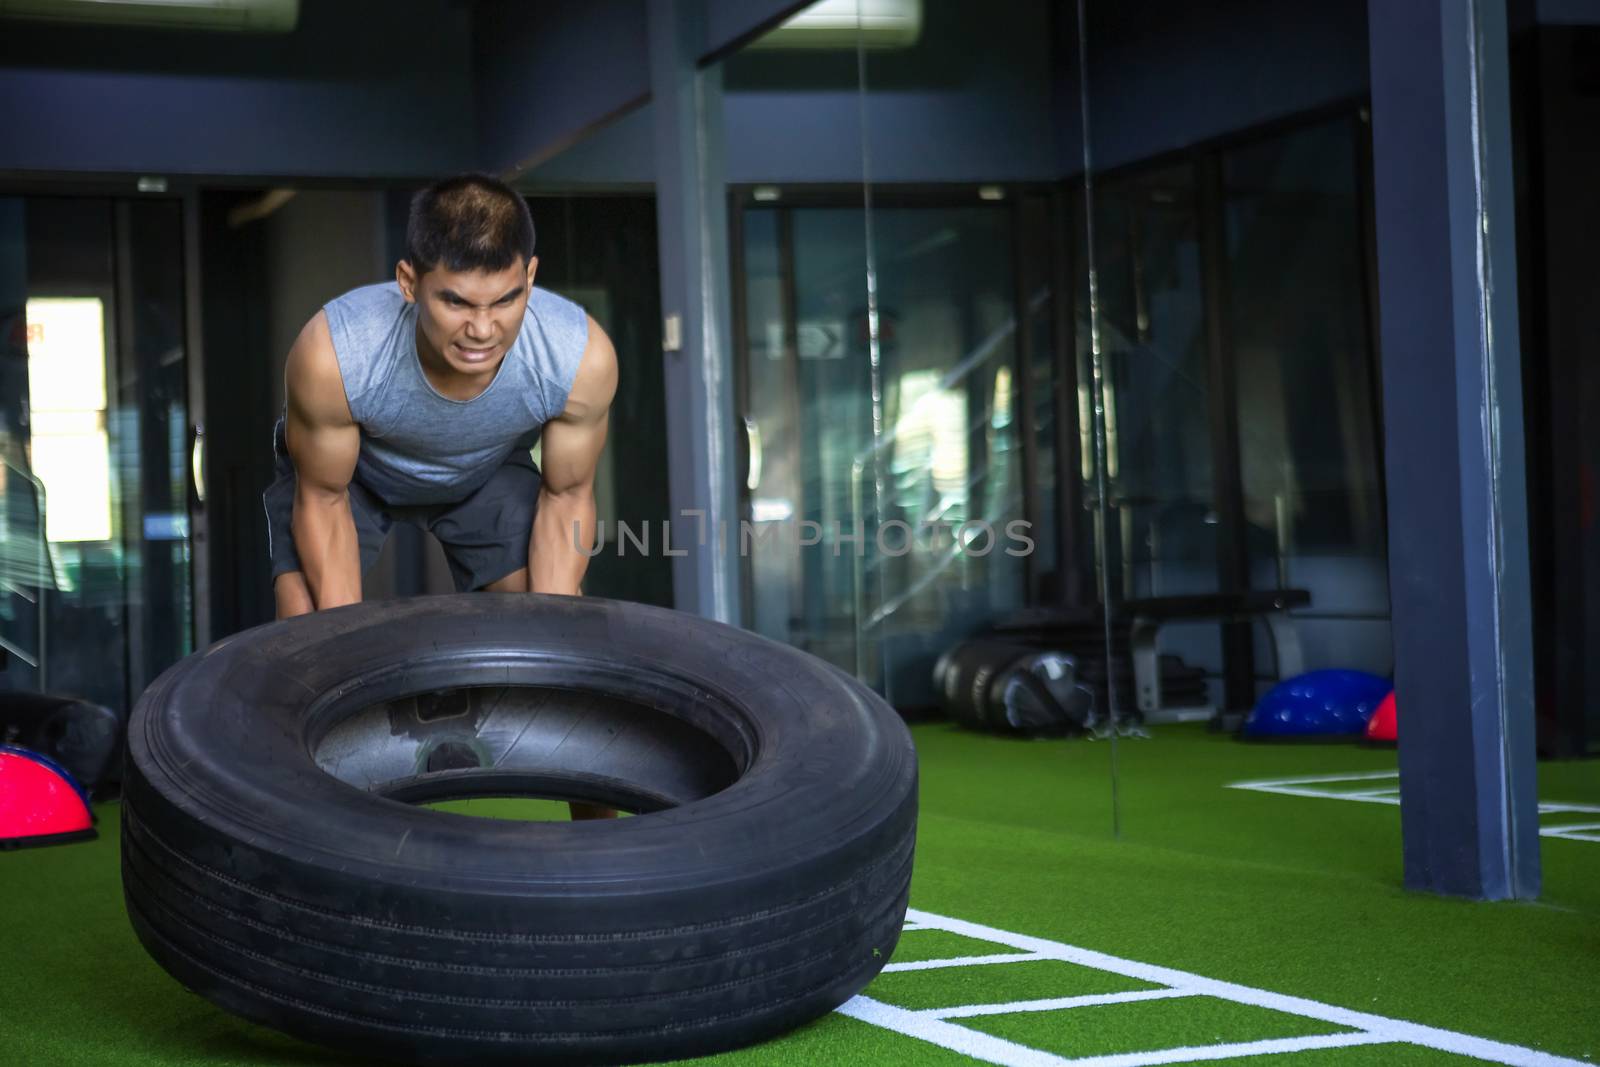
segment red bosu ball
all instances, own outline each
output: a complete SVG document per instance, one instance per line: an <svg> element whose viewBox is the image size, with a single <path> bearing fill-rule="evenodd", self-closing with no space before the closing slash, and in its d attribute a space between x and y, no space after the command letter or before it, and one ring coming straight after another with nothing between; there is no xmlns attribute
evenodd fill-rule
<svg viewBox="0 0 1600 1067"><path fill-rule="evenodd" d="M1379 705L1368 722L1365 735L1368 741L1397 743L1397 709L1395 695L1392 691Z"/></svg>
<svg viewBox="0 0 1600 1067"><path fill-rule="evenodd" d="M86 794L67 771L53 760L29 750L13 746L0 746L0 848L53 843L93 836L93 817Z"/></svg>

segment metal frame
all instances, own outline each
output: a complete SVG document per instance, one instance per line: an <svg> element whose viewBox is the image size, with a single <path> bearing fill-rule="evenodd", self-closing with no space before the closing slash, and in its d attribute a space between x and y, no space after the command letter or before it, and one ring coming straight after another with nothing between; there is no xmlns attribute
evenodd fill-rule
<svg viewBox="0 0 1600 1067"><path fill-rule="evenodd" d="M646 7L656 162L656 197L664 338L675 322L682 336L677 346L665 348L664 380L668 420L667 455L669 496L672 506L674 600L677 608L726 622L736 621L741 601L737 555L724 550L719 542L730 518L737 524L739 511L733 431L735 398L732 368L728 223L721 109L722 68L698 66L706 21L705 0L656 0ZM692 509L703 513L698 524L678 521Z"/></svg>
<svg viewBox="0 0 1600 1067"><path fill-rule="evenodd" d="M1247 545L1237 382L1237 361L1229 320L1231 306L1226 249L1221 149L1197 154L1195 161L1202 281L1202 299L1210 380L1208 391L1213 459L1213 505L1219 520L1218 581L1223 592L1241 591L1250 588L1250 569ZM1256 700L1253 636L1249 622L1229 621L1222 624L1225 711L1251 708Z"/></svg>
<svg viewBox="0 0 1600 1067"><path fill-rule="evenodd" d="M1016 424L1022 439L1022 515L1030 530L1036 526L1038 517L1038 494L1037 445L1032 381L1034 368L1033 316L1029 308L1029 251L1023 242L1027 229L1025 219L1025 198L1011 197L1012 262L1013 301L1017 326L1015 352L1017 364L1012 398L1017 413ZM1039 598L1035 556L1030 553L1022 558L1025 603L1037 603Z"/></svg>
<svg viewBox="0 0 1600 1067"><path fill-rule="evenodd" d="M204 483L209 469L205 438L206 410L203 346L200 211L198 190L190 186L182 191L184 298L184 337L187 375L185 401L189 427L190 467L188 512L190 517L191 648L207 647L213 639L211 593L209 487Z"/></svg>
<svg viewBox="0 0 1600 1067"><path fill-rule="evenodd" d="M1071 193L1059 186L1050 192L1051 232L1055 253L1052 257L1052 287L1057 296L1053 306L1055 348L1057 488L1057 561L1062 584L1058 597L1063 606L1080 606L1094 602L1093 538L1085 542L1079 537L1081 516L1085 507L1082 481L1078 397L1079 390L1076 315L1079 246L1072 222Z"/></svg>

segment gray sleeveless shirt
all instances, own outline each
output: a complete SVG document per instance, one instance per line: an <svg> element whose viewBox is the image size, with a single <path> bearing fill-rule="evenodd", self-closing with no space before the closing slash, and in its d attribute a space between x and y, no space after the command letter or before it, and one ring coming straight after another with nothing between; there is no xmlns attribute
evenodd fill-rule
<svg viewBox="0 0 1600 1067"><path fill-rule="evenodd" d="M413 506L458 503L484 484L515 450L530 450L545 423L562 412L587 343L588 321L583 307L545 290L533 288L520 331L489 386L470 401L451 400L437 392L424 376L416 348L417 308L403 298L395 282L357 288L324 306L351 414L360 427L361 447L354 477L390 506Z"/></svg>

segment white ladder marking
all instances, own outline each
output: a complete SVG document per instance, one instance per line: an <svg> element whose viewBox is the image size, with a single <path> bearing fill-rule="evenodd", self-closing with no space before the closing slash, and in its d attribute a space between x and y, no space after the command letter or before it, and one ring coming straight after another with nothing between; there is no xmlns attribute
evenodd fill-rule
<svg viewBox="0 0 1600 1067"><path fill-rule="evenodd" d="M1591 1067L1578 1061L1506 1043L1264 990L913 909L906 918L916 929L934 929L1015 949L1016 953L891 964L884 969L902 971L1053 959L1158 985L1160 989L1074 997L911 1010L859 995L837 1010L842 1014L1003 1067L1134 1067L1381 1043L1405 1043L1517 1067ZM1308 1018L1350 1029L1345 1033L1067 1058L950 1023L949 1019L1080 1008L1186 996L1203 996Z"/></svg>
<svg viewBox="0 0 1600 1067"><path fill-rule="evenodd" d="M1032 962L1049 958L1032 953L1003 953L996 954L900 962L887 964L883 969L884 973L929 970L956 967L1025 962Z"/></svg>
<svg viewBox="0 0 1600 1067"><path fill-rule="evenodd" d="M1380 789L1348 790L1316 788L1320 786L1391 779L1398 783L1398 772L1382 771L1247 781L1227 783L1228 788L1291 796L1384 804L1399 806L1400 798L1397 785ZM1540 836L1580 841L1600 842L1600 823L1543 826L1540 830ZM1565 814L1600 814L1600 805L1559 802L1540 802L1537 809L1540 815Z"/></svg>
<svg viewBox="0 0 1600 1067"><path fill-rule="evenodd" d="M916 1014L939 1019L976 1017L988 1015L1046 1011L1192 996L1187 989L1159 989L999 1003L962 1005L954 1007L921 1010Z"/></svg>
<svg viewBox="0 0 1600 1067"><path fill-rule="evenodd" d="M1386 1043L1392 1043L1388 1038L1372 1033L1356 1032L1205 1046L1192 1046L1147 1052L1114 1054L1077 1058L1066 1061L1076 1067L1136 1067L1285 1053Z"/></svg>

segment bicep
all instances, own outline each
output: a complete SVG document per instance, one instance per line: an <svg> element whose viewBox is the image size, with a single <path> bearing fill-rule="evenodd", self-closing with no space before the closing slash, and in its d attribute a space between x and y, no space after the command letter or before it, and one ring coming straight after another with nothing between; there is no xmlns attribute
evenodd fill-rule
<svg viewBox="0 0 1600 1067"><path fill-rule="evenodd" d="M560 493L591 485L607 437L610 408L617 384L617 370L615 353L610 341L598 324L590 320L589 341L562 413L545 425L542 437L541 457L546 491Z"/></svg>
<svg viewBox="0 0 1600 1067"><path fill-rule="evenodd" d="M289 353L286 369L286 445L301 485L336 494L346 490L356 467L360 445L359 428L351 415L325 319L320 312L304 329Z"/></svg>
<svg viewBox="0 0 1600 1067"><path fill-rule="evenodd" d="M603 451L608 428L608 416L603 413L598 418L581 421L558 419L547 424L543 431L541 452L543 484L546 491L557 494L592 485L600 456Z"/></svg>

